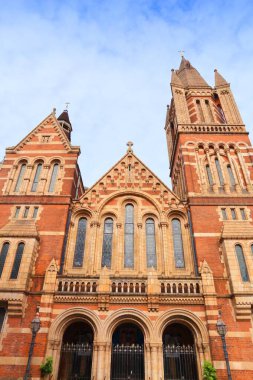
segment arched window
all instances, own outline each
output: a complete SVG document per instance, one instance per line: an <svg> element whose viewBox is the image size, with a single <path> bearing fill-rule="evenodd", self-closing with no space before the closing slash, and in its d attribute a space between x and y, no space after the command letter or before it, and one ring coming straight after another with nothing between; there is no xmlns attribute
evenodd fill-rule
<svg viewBox="0 0 253 380"><path fill-rule="evenodd" d="M53 168L50 181L49 190L47 191L52 192L54 191L56 181L59 168L59 164L57 163L55 163L53 167Z"/></svg>
<svg viewBox="0 0 253 380"><path fill-rule="evenodd" d="M219 158L215 158L215 163L217 171L220 184L220 186L224 186L224 180L221 168L220 163L218 159Z"/></svg>
<svg viewBox="0 0 253 380"><path fill-rule="evenodd" d="M73 266L76 267L82 267L83 263L84 254L85 246L86 233L87 223L87 219L85 218L80 218L78 222L77 234L76 238L76 242L74 255Z"/></svg>
<svg viewBox="0 0 253 380"><path fill-rule="evenodd" d="M1 277L5 263L9 248L10 244L7 242L3 244L0 255L0 277Z"/></svg>
<svg viewBox="0 0 253 380"><path fill-rule="evenodd" d="M175 264L176 268L184 268L185 266L184 257L184 253L182 236L181 223L179 219L174 219L173 218L172 223L173 240L174 252Z"/></svg>
<svg viewBox="0 0 253 380"><path fill-rule="evenodd" d="M102 267L106 266L107 268L111 268L112 247L113 231L113 219L111 218L106 218L104 224L104 232L103 239L102 258Z"/></svg>
<svg viewBox="0 0 253 380"><path fill-rule="evenodd" d="M235 179L232 169L230 165L227 165L227 169L229 177L230 182L230 186L233 187L234 187L236 183L235 184Z"/></svg>
<svg viewBox="0 0 253 380"><path fill-rule="evenodd" d="M253 256L253 243L251 246L251 252Z"/></svg>
<svg viewBox="0 0 253 380"><path fill-rule="evenodd" d="M213 186L213 179L210 167L209 165L206 165L206 170L208 181L210 186Z"/></svg>
<svg viewBox="0 0 253 380"><path fill-rule="evenodd" d="M147 263L147 267L150 268L152 267L155 268L157 267L156 250L155 230L155 224L153 219L150 218L146 220L146 247Z"/></svg>
<svg viewBox="0 0 253 380"><path fill-rule="evenodd" d="M14 191L17 192L19 191L22 183L23 179L26 169L26 163L23 163L20 168L19 174L17 180L16 185Z"/></svg>
<svg viewBox="0 0 253 380"><path fill-rule="evenodd" d="M244 256L243 250L241 246L242 245L237 244L235 247L237 257L240 270L241 276L243 282L247 282L249 281L249 277L247 268Z"/></svg>
<svg viewBox="0 0 253 380"><path fill-rule="evenodd" d="M224 112L220 104L217 104L217 107L221 121L221 123L225 124L226 122L226 120Z"/></svg>
<svg viewBox="0 0 253 380"><path fill-rule="evenodd" d="M32 192L36 192L37 190L38 185L41 173L42 167L42 163L38 163L35 174L33 182L31 189Z"/></svg>
<svg viewBox="0 0 253 380"><path fill-rule="evenodd" d="M16 279L18 276L18 274L22 258L25 244L23 243L19 243L17 248L15 257L11 273L10 278L11 279Z"/></svg>
<svg viewBox="0 0 253 380"><path fill-rule="evenodd" d="M127 268L133 268L134 266L134 206L131 204L127 204L125 208L125 230L124 251L124 267Z"/></svg>

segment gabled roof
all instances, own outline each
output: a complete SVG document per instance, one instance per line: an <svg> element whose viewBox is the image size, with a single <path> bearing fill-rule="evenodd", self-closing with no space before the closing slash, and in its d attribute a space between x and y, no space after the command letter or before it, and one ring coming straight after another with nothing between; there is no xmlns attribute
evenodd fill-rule
<svg viewBox="0 0 253 380"><path fill-rule="evenodd" d="M181 81L185 89L186 88L211 88L208 84L202 77L196 69L191 65L190 61L186 60L183 56L182 58L179 69L175 72Z"/></svg>
<svg viewBox="0 0 253 380"><path fill-rule="evenodd" d="M149 195L157 201L161 203L163 202L167 204L173 200L177 204L181 203L180 199L136 156L130 147L124 156L111 168L91 187L84 193L80 199L81 203L87 202L99 204L102 199L115 194L123 192L146 193L147 197Z"/></svg>
<svg viewBox="0 0 253 380"><path fill-rule="evenodd" d="M36 136L39 132L43 132L43 128L47 130L46 134L51 134L48 132L48 128L52 128L52 131L56 132L60 139L61 143L67 151L76 150L76 149L80 150L80 148L71 145L69 140L63 130L58 120L57 120L54 112L52 112L41 122L24 138L15 146L7 148L6 151L10 153L13 152L17 152L23 149L23 148L27 143L36 138Z"/></svg>

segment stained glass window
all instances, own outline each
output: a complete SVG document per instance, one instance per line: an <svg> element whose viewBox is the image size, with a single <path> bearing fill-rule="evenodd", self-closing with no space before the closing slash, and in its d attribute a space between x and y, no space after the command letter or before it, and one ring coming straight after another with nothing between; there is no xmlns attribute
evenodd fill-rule
<svg viewBox="0 0 253 380"><path fill-rule="evenodd" d="M173 242L174 248L174 252L175 264L176 268L183 268L185 267L184 256L183 244L182 235L181 224L179 219L173 219L172 222Z"/></svg>
<svg viewBox="0 0 253 380"><path fill-rule="evenodd" d="M76 241L74 256L73 266L76 267L82 267L83 263L84 253L85 247L86 231L87 223L87 219L85 218L80 218L78 222L77 234Z"/></svg>
<svg viewBox="0 0 253 380"><path fill-rule="evenodd" d="M3 307L0 307L0 334L3 326L3 325L5 317L6 311L7 310Z"/></svg>
<svg viewBox="0 0 253 380"><path fill-rule="evenodd" d="M25 244L20 242L17 248L15 257L12 270L11 273L10 279L16 279L18 276L18 274L22 258Z"/></svg>
<svg viewBox="0 0 253 380"><path fill-rule="evenodd" d="M235 185L235 180L234 175L232 169L230 165L227 165L227 169L229 177L231 187L234 187Z"/></svg>
<svg viewBox="0 0 253 380"><path fill-rule="evenodd" d="M242 245L237 244L235 247L236 251L236 253L240 269L242 281L244 282L248 282L249 281L249 277L247 268L244 256L243 250L241 246Z"/></svg>
<svg viewBox="0 0 253 380"><path fill-rule="evenodd" d="M26 163L22 164L20 170L17 180L15 188L15 190L13 191L17 192L19 191L23 180L24 174L26 170L26 164L24 164Z"/></svg>
<svg viewBox="0 0 253 380"><path fill-rule="evenodd" d="M37 166L33 182L31 190L32 192L36 192L37 190L38 185L39 181L42 168L42 163L39 163Z"/></svg>
<svg viewBox="0 0 253 380"><path fill-rule="evenodd" d="M7 242L3 244L0 255L0 277L1 277L4 267L5 263L9 248L9 243Z"/></svg>
<svg viewBox="0 0 253 380"><path fill-rule="evenodd" d="M146 220L146 247L147 263L147 267L149 268L153 267L155 268L157 267L156 250L155 229L155 225L154 220L149 218L149 219Z"/></svg>
<svg viewBox="0 0 253 380"><path fill-rule="evenodd" d="M57 177L59 166L59 164L57 163L55 164L54 164L51 177L49 188L48 192L53 192L54 190Z"/></svg>
<svg viewBox="0 0 253 380"><path fill-rule="evenodd" d="M215 160L215 163L217 171L220 184L220 186L224 186L224 180L221 168L220 163L217 157Z"/></svg>
<svg viewBox="0 0 253 380"><path fill-rule="evenodd" d="M213 186L213 179L210 167L209 165L206 165L206 169L208 180L210 186Z"/></svg>
<svg viewBox="0 0 253 380"><path fill-rule="evenodd" d="M106 218L104 224L104 234L103 239L102 258L102 267L106 266L107 268L111 268L112 247L113 229L113 219L111 218Z"/></svg>
<svg viewBox="0 0 253 380"><path fill-rule="evenodd" d="M127 268L133 268L134 266L134 209L133 205L129 204L125 206L125 231L124 252L124 267Z"/></svg>

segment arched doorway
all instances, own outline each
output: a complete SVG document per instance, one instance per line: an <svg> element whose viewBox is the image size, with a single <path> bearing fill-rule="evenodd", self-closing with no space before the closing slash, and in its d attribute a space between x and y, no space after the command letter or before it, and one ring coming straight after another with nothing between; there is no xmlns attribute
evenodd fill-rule
<svg viewBox="0 0 253 380"><path fill-rule="evenodd" d="M196 353L194 341L194 338L191 331L183 324L174 323L167 326L164 331L163 336L163 347L164 369L164 380L179 380L183 379L192 380L198 380L196 357Z"/></svg>
<svg viewBox="0 0 253 380"><path fill-rule="evenodd" d="M93 345L93 332L90 326L86 322L77 321L68 326L64 333L62 342L60 363L59 370L58 380L90 380L91 378L92 357Z"/></svg>
<svg viewBox="0 0 253 380"><path fill-rule="evenodd" d="M124 323L117 327L113 334L112 339L112 348L111 371L111 380L144 380L144 337L142 332L140 328L136 325L132 323Z"/></svg>

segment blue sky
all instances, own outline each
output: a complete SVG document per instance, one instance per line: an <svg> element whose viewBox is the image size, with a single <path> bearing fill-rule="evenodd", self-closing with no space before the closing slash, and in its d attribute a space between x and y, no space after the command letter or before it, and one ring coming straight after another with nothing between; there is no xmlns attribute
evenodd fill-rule
<svg viewBox="0 0 253 380"><path fill-rule="evenodd" d="M253 1L215 0L211 1L141 0L86 0L57 1L51 0L30 1L28 0L1 1L0 18L0 44L1 48L0 71L0 98L1 120L0 137L1 141L0 158L4 156L5 147L15 145L56 107L58 116L62 111L66 101L70 102L69 112L73 127L72 144L81 146L82 153L79 161L85 185L90 186L112 166L126 151L126 142L131 139L134 143L134 151L165 183L169 184L169 167L164 128L166 106L170 101L170 69L178 67L180 60L178 50L185 49L185 55L212 86L215 67L230 83L244 121L253 138L252 118L253 114L251 88L253 81Z"/></svg>

